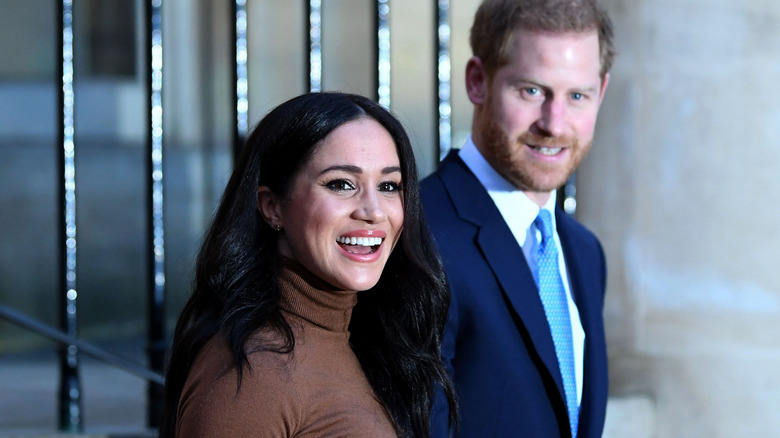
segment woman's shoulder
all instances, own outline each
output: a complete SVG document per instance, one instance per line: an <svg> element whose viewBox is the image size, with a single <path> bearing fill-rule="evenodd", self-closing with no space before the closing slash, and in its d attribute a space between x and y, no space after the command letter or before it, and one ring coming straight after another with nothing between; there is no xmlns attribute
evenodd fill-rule
<svg viewBox="0 0 780 438"><path fill-rule="evenodd" d="M220 335L215 335L204 347L193 365L184 388L179 405L178 430L180 436L243 436L259 430L269 431L269 436L287 436L299 421L304 408L294 371L293 355L265 350L248 353L248 363L243 366L239 385L238 374L231 350L226 339ZM252 339L272 335L261 330Z"/></svg>
<svg viewBox="0 0 780 438"><path fill-rule="evenodd" d="M304 330L294 321L290 321L295 337L294 349L287 353L268 350L269 341L281 339L275 331L260 330L252 335L247 343L248 364L244 366L240 385L230 349L225 337L217 336L208 342L194 363L183 392L179 407L178 435L190 437L277 436L293 436L300 433L306 436L319 436L334 428L341 430L345 436L368 436L395 437L395 432L383 408L376 398L354 355L343 352L331 342L323 342L318 330L310 331Z"/></svg>

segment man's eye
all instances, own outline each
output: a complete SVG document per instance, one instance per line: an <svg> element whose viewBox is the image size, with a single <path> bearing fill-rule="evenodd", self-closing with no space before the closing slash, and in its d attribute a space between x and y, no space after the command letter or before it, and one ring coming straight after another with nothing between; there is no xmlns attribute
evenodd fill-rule
<svg viewBox="0 0 780 438"><path fill-rule="evenodd" d="M576 93L574 93L571 94L571 98L574 100L581 100L584 98L583 94L574 92Z"/></svg>
<svg viewBox="0 0 780 438"><path fill-rule="evenodd" d="M523 89L523 92L528 95L533 96L538 95L540 92L538 88L532 87L528 87Z"/></svg>
<svg viewBox="0 0 780 438"><path fill-rule="evenodd" d="M355 188L348 180L342 179L338 179L336 180L330 181L325 184L326 188L332 191L336 191L337 192L351 190Z"/></svg>
<svg viewBox="0 0 780 438"><path fill-rule="evenodd" d="M393 182L384 182L379 184L379 190L385 192L396 192L401 190L401 186L399 183Z"/></svg>

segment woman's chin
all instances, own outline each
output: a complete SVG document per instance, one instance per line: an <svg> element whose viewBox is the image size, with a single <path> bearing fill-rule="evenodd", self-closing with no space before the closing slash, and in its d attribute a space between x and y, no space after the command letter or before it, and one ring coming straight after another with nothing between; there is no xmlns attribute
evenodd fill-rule
<svg viewBox="0 0 780 438"><path fill-rule="evenodd" d="M373 288L378 282L381 275L381 269L367 271L363 268L358 270L350 270L341 274L337 277L332 279L331 284L342 290L359 291L367 290Z"/></svg>

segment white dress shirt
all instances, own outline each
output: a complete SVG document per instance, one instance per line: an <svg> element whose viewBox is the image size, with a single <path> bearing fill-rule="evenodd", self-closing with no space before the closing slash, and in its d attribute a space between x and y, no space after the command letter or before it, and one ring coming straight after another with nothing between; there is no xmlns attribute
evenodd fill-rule
<svg viewBox="0 0 780 438"><path fill-rule="evenodd" d="M461 158L487 191L504 219L522 250L532 272L537 272L537 249L541 242L541 233L533 223L540 210L539 206L499 174L483 157L469 136L459 154ZM558 248L558 263L564 288L566 292L572 329L575 370L578 403L581 403L582 392L584 347L585 334L581 324L578 310L571 294L565 260L557 231L555 215L556 191L553 190L547 203L542 207L551 213L555 242Z"/></svg>

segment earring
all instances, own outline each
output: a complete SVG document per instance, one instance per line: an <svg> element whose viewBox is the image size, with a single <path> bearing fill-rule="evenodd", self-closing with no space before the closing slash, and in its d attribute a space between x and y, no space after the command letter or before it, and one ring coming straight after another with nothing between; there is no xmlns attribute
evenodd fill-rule
<svg viewBox="0 0 780 438"><path fill-rule="evenodd" d="M273 229L278 232L281 230L281 226L279 224L275 223L272 226Z"/></svg>

